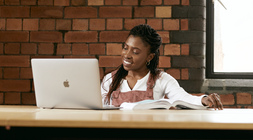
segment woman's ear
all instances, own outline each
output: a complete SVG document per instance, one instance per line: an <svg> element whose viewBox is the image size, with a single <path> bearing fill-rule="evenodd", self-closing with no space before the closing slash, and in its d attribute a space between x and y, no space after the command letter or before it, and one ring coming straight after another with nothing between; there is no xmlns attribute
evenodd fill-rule
<svg viewBox="0 0 253 140"><path fill-rule="evenodd" d="M147 62L149 62L154 58L155 54L156 53L150 53L148 57L147 58Z"/></svg>

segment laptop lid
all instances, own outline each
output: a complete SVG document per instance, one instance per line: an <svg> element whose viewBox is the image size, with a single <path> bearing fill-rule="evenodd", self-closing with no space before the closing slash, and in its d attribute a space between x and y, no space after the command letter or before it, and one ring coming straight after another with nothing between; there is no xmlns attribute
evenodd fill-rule
<svg viewBox="0 0 253 140"><path fill-rule="evenodd" d="M99 68L97 59L31 59L34 83L35 93L37 107L46 108L79 108L86 109L99 109L103 107L102 103L102 99L100 85L100 79Z"/></svg>

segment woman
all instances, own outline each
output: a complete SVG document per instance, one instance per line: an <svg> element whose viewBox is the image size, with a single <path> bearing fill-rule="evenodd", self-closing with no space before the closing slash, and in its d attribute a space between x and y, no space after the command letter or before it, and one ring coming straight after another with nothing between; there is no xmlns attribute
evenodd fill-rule
<svg viewBox="0 0 253 140"><path fill-rule="evenodd" d="M148 99L157 100L166 97L172 102L180 100L197 105L202 105L212 107L216 109L223 109L223 107L218 94L214 93L207 96L194 96L187 93L184 89L180 87L178 83L173 77L168 74L157 69L158 64L159 60L159 48L162 43L161 37L159 35L155 30L148 25L138 25L131 30L122 50L122 63L118 69L106 75L103 80L101 87L104 104L109 105L120 106L124 102L136 102Z"/></svg>

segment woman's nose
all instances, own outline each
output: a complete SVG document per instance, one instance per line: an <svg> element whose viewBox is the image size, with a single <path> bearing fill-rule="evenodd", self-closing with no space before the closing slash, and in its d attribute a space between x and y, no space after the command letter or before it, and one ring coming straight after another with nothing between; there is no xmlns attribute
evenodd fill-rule
<svg viewBox="0 0 253 140"><path fill-rule="evenodd" d="M131 58L131 52L129 51L125 51L124 53L124 57L127 58Z"/></svg>

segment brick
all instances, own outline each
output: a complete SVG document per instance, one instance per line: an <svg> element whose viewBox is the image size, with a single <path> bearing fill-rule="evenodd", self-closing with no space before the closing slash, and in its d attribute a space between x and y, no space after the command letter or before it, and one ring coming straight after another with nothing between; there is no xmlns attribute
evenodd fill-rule
<svg viewBox="0 0 253 140"><path fill-rule="evenodd" d="M171 57L164 56L160 56L159 59L159 68L170 68L171 66Z"/></svg>
<svg viewBox="0 0 253 140"><path fill-rule="evenodd" d="M207 20L198 18L196 19L197 18L193 19L192 18L190 19L183 19L182 18L181 23L181 24L185 24L180 26L186 26L183 28L181 27L181 30L191 30L204 31L202 32L206 31L206 21ZM182 20L185 20L185 22L186 23L182 23L183 22Z"/></svg>
<svg viewBox="0 0 253 140"><path fill-rule="evenodd" d="M40 30L55 30L55 19L40 19L39 31Z"/></svg>
<svg viewBox="0 0 253 140"><path fill-rule="evenodd" d="M190 4L189 0L182 0L181 3L181 5L189 5Z"/></svg>
<svg viewBox="0 0 253 140"><path fill-rule="evenodd" d="M89 54L105 54L105 44L89 44Z"/></svg>
<svg viewBox="0 0 253 140"><path fill-rule="evenodd" d="M13 6L12 6L1 6L0 9L0 17L9 17L22 18L29 17L30 15L30 7Z"/></svg>
<svg viewBox="0 0 253 140"><path fill-rule="evenodd" d="M200 18L205 19L206 15L206 7L202 6L181 6L183 7L187 7L189 8L187 12L187 17L188 19L192 19L196 18L195 19L197 18L202 19ZM173 10L173 14L175 14L174 9ZM201 1L198 2L201 3ZM203 0L202 2L204 2ZM194 4L194 1L193 2Z"/></svg>
<svg viewBox="0 0 253 140"><path fill-rule="evenodd" d="M111 42L109 43L116 42L124 42L126 40L129 33L128 31L101 31L100 34L100 42Z"/></svg>
<svg viewBox="0 0 253 140"><path fill-rule="evenodd" d="M105 5L121 5L121 0L105 0Z"/></svg>
<svg viewBox="0 0 253 140"><path fill-rule="evenodd" d="M32 73L32 69L30 68L20 68L20 78L23 79L32 79L33 78Z"/></svg>
<svg viewBox="0 0 253 140"><path fill-rule="evenodd" d="M95 31L91 31L81 32L69 31L71 32L67 32L65 35L65 42L69 42L67 43L72 42L97 42L98 40L98 33Z"/></svg>
<svg viewBox="0 0 253 140"><path fill-rule="evenodd" d="M19 77L19 68L4 68L3 74L5 75L3 75L4 79L18 79Z"/></svg>
<svg viewBox="0 0 253 140"><path fill-rule="evenodd" d="M162 43L170 43L170 36L168 31L158 31L158 33L161 37L162 39Z"/></svg>
<svg viewBox="0 0 253 140"><path fill-rule="evenodd" d="M221 96L220 94L221 101L223 105L235 105L235 98L233 94L222 94Z"/></svg>
<svg viewBox="0 0 253 140"><path fill-rule="evenodd" d="M173 57L172 61L173 67L181 67L186 68L184 67L191 68L198 68L196 69L203 68L204 66L204 58L201 56L182 56L178 57Z"/></svg>
<svg viewBox="0 0 253 140"><path fill-rule="evenodd" d="M120 56L99 56L99 67L118 67L121 63L122 65L122 57Z"/></svg>
<svg viewBox="0 0 253 140"><path fill-rule="evenodd" d="M141 18L148 17L154 17L154 7L134 7L134 17L143 17Z"/></svg>
<svg viewBox="0 0 253 140"><path fill-rule="evenodd" d="M159 47L160 55L164 55L164 45L162 45Z"/></svg>
<svg viewBox="0 0 253 140"><path fill-rule="evenodd" d="M17 92L25 92L30 91L30 80L0 80L0 91L4 91L8 92L12 91L15 92L19 91Z"/></svg>
<svg viewBox="0 0 253 140"><path fill-rule="evenodd" d="M62 58L64 56L60 56L48 55L35 55L30 57L32 58L30 59L37 58Z"/></svg>
<svg viewBox="0 0 253 140"><path fill-rule="evenodd" d="M58 44L57 47L57 53L56 51L57 55L64 55L71 54L71 44Z"/></svg>
<svg viewBox="0 0 253 140"><path fill-rule="evenodd" d="M179 19L164 19L163 22L164 30L179 30Z"/></svg>
<svg viewBox="0 0 253 140"><path fill-rule="evenodd" d="M0 19L0 30L5 30L5 22L6 24L5 20L6 19Z"/></svg>
<svg viewBox="0 0 253 140"><path fill-rule="evenodd" d="M189 8L190 10L189 6L173 6L173 8L172 17L175 18L179 19L184 18L190 18L189 15Z"/></svg>
<svg viewBox="0 0 253 140"><path fill-rule="evenodd" d="M104 0L88 0L88 5L91 6L104 5Z"/></svg>
<svg viewBox="0 0 253 140"><path fill-rule="evenodd" d="M253 109L253 106L244 106L244 108L251 109Z"/></svg>
<svg viewBox="0 0 253 140"><path fill-rule="evenodd" d="M0 43L0 54L3 54L3 43Z"/></svg>
<svg viewBox="0 0 253 140"><path fill-rule="evenodd" d="M35 95L34 93L20 93L22 94L21 99L21 104L24 105L35 105L36 104L36 100Z"/></svg>
<svg viewBox="0 0 253 140"><path fill-rule="evenodd" d="M5 104L13 105L16 104L20 104L20 97L21 99L20 93L16 92L11 93L7 92L9 93L5 93Z"/></svg>
<svg viewBox="0 0 253 140"><path fill-rule="evenodd" d="M130 7L99 7L99 16L102 18L117 17L126 18L128 18L132 17L132 8Z"/></svg>
<svg viewBox="0 0 253 140"><path fill-rule="evenodd" d="M188 19L181 19L180 23L181 21L181 30L188 30Z"/></svg>
<svg viewBox="0 0 253 140"><path fill-rule="evenodd" d="M30 42L62 42L63 38L62 40L62 34L61 32L51 31L33 31L31 32L30 33Z"/></svg>
<svg viewBox="0 0 253 140"><path fill-rule="evenodd" d="M253 96L249 93L237 93L236 96L237 100L237 104L252 104L251 96Z"/></svg>
<svg viewBox="0 0 253 140"><path fill-rule="evenodd" d="M164 0L164 5L180 5L180 0Z"/></svg>
<svg viewBox="0 0 253 140"><path fill-rule="evenodd" d="M124 27L126 30L130 30L134 27L140 24L145 24L145 19L126 19L125 18Z"/></svg>
<svg viewBox="0 0 253 140"><path fill-rule="evenodd" d="M181 69L181 79L184 80L188 80L189 78L189 70L187 69Z"/></svg>
<svg viewBox="0 0 253 140"><path fill-rule="evenodd" d="M83 56L83 55L76 56L75 54L75 56L71 55L67 55L63 56L65 58L96 58L97 59L95 55L92 56L92 55ZM62 57L58 57L61 58L62 58Z"/></svg>
<svg viewBox="0 0 253 140"><path fill-rule="evenodd" d="M163 25L162 24L162 19L147 19L147 24L151 26L153 29L158 30L162 30Z"/></svg>
<svg viewBox="0 0 253 140"><path fill-rule="evenodd" d="M92 30L105 30L105 19L90 19L90 25L89 23L90 27L89 29Z"/></svg>
<svg viewBox="0 0 253 140"><path fill-rule="evenodd" d="M0 42L28 42L29 40L29 32L25 31L0 31Z"/></svg>
<svg viewBox="0 0 253 140"><path fill-rule="evenodd" d="M0 93L0 104L3 104L4 98L3 93Z"/></svg>
<svg viewBox="0 0 253 140"><path fill-rule="evenodd" d="M171 13L172 9L171 6L157 6L156 9L156 17L159 18L170 18L171 17Z"/></svg>
<svg viewBox="0 0 253 140"><path fill-rule="evenodd" d="M180 69L170 69L166 70L166 72L176 79L180 79Z"/></svg>
<svg viewBox="0 0 253 140"><path fill-rule="evenodd" d="M29 67L30 65L30 57L28 56L16 56L6 55L4 56L0 56L0 66L7 67Z"/></svg>
<svg viewBox="0 0 253 140"><path fill-rule="evenodd" d="M38 19L23 19L23 30L38 30Z"/></svg>
<svg viewBox="0 0 253 140"><path fill-rule="evenodd" d="M101 82L104 76L104 72L103 68L99 68L100 78Z"/></svg>
<svg viewBox="0 0 253 140"><path fill-rule="evenodd" d="M56 30L71 30L71 20L59 19L57 20L56 21Z"/></svg>
<svg viewBox="0 0 253 140"><path fill-rule="evenodd" d="M4 78L3 77L3 68L0 68L0 79Z"/></svg>
<svg viewBox="0 0 253 140"><path fill-rule="evenodd" d="M164 51L164 55L180 55L180 45L178 44L167 44L166 46L165 44Z"/></svg>
<svg viewBox="0 0 253 140"><path fill-rule="evenodd" d="M5 0L5 5L19 5L20 4L19 0Z"/></svg>
<svg viewBox="0 0 253 140"><path fill-rule="evenodd" d="M182 44L181 47L181 55L189 55L189 44Z"/></svg>
<svg viewBox="0 0 253 140"><path fill-rule="evenodd" d="M188 71L189 75L189 79L194 80L201 80L205 79L205 69L201 68L192 68L188 69L189 73ZM224 89L221 87L217 87L216 90L217 88L220 89ZM218 82L217 83L218 85Z"/></svg>
<svg viewBox="0 0 253 140"><path fill-rule="evenodd" d="M71 5L74 6L85 6L86 2L85 0L71 0Z"/></svg>
<svg viewBox="0 0 253 140"><path fill-rule="evenodd" d="M123 0L123 5L138 5L138 0Z"/></svg>
<svg viewBox="0 0 253 140"><path fill-rule="evenodd" d="M121 19L107 19L107 25L106 23L107 27L107 30L121 30L123 27L123 20Z"/></svg>
<svg viewBox="0 0 253 140"><path fill-rule="evenodd" d="M37 50L37 44L33 43L22 43L21 46L21 54L36 54Z"/></svg>
<svg viewBox="0 0 253 140"><path fill-rule="evenodd" d="M203 42L201 43L205 42L205 32L201 31L185 31L181 32L171 32L171 42L184 43L199 43Z"/></svg>
<svg viewBox="0 0 253 140"><path fill-rule="evenodd" d="M88 53L88 45L86 44L72 44L72 55L87 55Z"/></svg>
<svg viewBox="0 0 253 140"><path fill-rule="evenodd" d="M69 6L70 4L69 0L54 0L54 6Z"/></svg>
<svg viewBox="0 0 253 140"><path fill-rule="evenodd" d="M88 30L88 26L89 24L87 19L73 19L72 31L73 30Z"/></svg>
<svg viewBox="0 0 253 140"><path fill-rule="evenodd" d="M38 54L54 54L54 44L50 43L40 43L38 46Z"/></svg>
<svg viewBox="0 0 253 140"><path fill-rule="evenodd" d="M7 19L6 21L7 25L6 26L6 30L22 30L22 20L20 19Z"/></svg>
<svg viewBox="0 0 253 140"><path fill-rule="evenodd" d="M97 9L93 7L66 7L64 13L65 13L65 17L63 18L97 18ZM81 13L83 14L80 14Z"/></svg>
<svg viewBox="0 0 253 140"><path fill-rule="evenodd" d="M161 5L162 4L162 0L141 0L141 5Z"/></svg>
<svg viewBox="0 0 253 140"><path fill-rule="evenodd" d="M21 0L21 5L36 5L36 1L38 0Z"/></svg>
<svg viewBox="0 0 253 140"><path fill-rule="evenodd" d="M43 5L48 6L52 6L53 4L53 0L38 0L38 5L42 5L45 6Z"/></svg>
<svg viewBox="0 0 253 140"><path fill-rule="evenodd" d="M110 73L116 69L117 68L105 68L105 74L104 75L108 74L109 73Z"/></svg>
<svg viewBox="0 0 253 140"><path fill-rule="evenodd" d="M31 17L44 18L62 18L63 16L63 7L49 7L51 6L46 7L42 6L44 7L31 7Z"/></svg>
<svg viewBox="0 0 253 140"><path fill-rule="evenodd" d="M122 44L114 43L107 43L106 46L106 52L107 50L106 54L109 55L121 55L122 49Z"/></svg>
<svg viewBox="0 0 253 140"><path fill-rule="evenodd" d="M20 44L18 43L6 43L5 46L5 54L19 54L20 52Z"/></svg>

